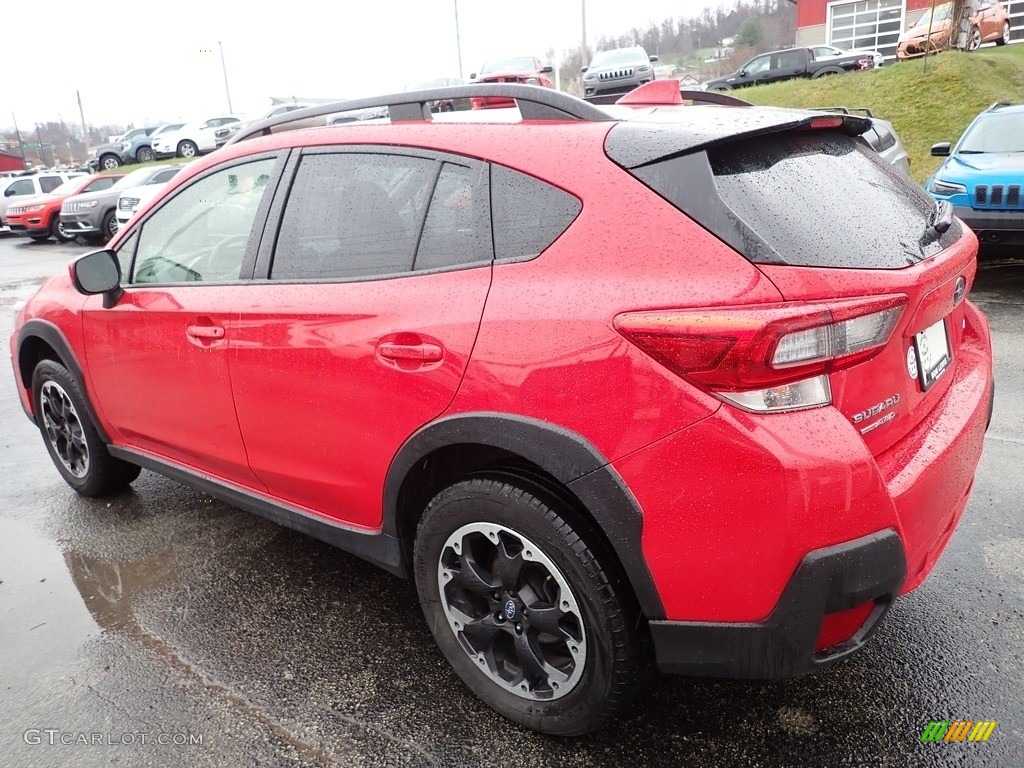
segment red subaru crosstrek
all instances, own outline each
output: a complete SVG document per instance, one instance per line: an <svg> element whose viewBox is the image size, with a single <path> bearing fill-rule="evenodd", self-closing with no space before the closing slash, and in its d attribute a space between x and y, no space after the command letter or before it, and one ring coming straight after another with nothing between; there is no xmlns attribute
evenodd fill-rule
<svg viewBox="0 0 1024 768"><path fill-rule="evenodd" d="M678 83L655 80L605 109L548 89L519 85L466 86L316 107L257 124L177 176L105 249L83 256L45 283L20 313L10 348L20 399L64 480L85 497L116 492L148 468L346 549L416 583L429 628L459 678L499 713L534 729L564 736L592 731L622 712L652 661L667 673L782 679L825 667L863 646L896 597L920 585L950 539L968 500L992 410L992 354L987 320L967 298L975 276L977 240L972 232L855 138L871 124L858 116L681 102ZM391 121L272 133L282 121L376 105L388 106ZM429 101L470 96L516 98L521 120L469 111L430 119Z"/></svg>

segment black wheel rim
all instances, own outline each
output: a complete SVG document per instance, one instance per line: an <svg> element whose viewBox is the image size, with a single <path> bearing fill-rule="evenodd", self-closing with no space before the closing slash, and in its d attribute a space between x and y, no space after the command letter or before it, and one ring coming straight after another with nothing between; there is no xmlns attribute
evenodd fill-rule
<svg viewBox="0 0 1024 768"><path fill-rule="evenodd" d="M72 402L66 391L56 381L47 381L41 386L40 401L40 410L47 438L55 454L64 467L76 478L84 478L89 469L89 452L82 423Z"/></svg>
<svg viewBox="0 0 1024 768"><path fill-rule="evenodd" d="M579 604L561 570L528 538L504 526L488 523L474 523L461 527L447 539L438 562L438 589L449 626L461 646L481 672L503 688L526 700L555 700L571 692L581 678L587 659L587 638Z"/></svg>
<svg viewBox="0 0 1024 768"><path fill-rule="evenodd" d="M139 160L142 162L148 162L152 160L152 152L148 150L144 149L139 151Z"/></svg>

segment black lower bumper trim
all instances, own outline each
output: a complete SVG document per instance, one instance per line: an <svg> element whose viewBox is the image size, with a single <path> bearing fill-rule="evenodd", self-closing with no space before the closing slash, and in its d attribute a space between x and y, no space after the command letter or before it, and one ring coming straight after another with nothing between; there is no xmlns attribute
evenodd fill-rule
<svg viewBox="0 0 1024 768"><path fill-rule="evenodd" d="M665 673L745 679L781 679L799 676L821 668L849 655L863 646L890 606L906 577L906 563L903 545L895 531L887 530L849 542L811 552L803 558L771 615L762 622L735 624L700 622L650 621L658 667ZM875 601L875 607L864 624L850 640L819 654L815 648L825 614L857 607Z"/></svg>

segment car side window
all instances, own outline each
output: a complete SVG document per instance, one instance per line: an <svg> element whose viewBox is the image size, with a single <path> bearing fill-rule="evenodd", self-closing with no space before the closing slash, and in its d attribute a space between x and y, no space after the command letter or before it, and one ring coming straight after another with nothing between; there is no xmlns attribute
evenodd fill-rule
<svg viewBox="0 0 1024 768"><path fill-rule="evenodd" d="M33 182L29 179L20 179L9 185L4 192L4 195L8 197L28 194L32 194L34 190Z"/></svg>
<svg viewBox="0 0 1024 768"><path fill-rule="evenodd" d="M449 267L492 260L492 245L490 229L486 213L488 208L485 199L486 189L476 183L478 172L469 167L445 162L435 186L419 243L414 267L417 271Z"/></svg>
<svg viewBox="0 0 1024 768"><path fill-rule="evenodd" d="M793 69L803 67L805 60L805 54L801 51L791 51L777 55L777 61L774 68L779 69Z"/></svg>
<svg viewBox="0 0 1024 768"><path fill-rule="evenodd" d="M155 184L168 182L176 175L180 169L170 169L155 174L148 184Z"/></svg>
<svg viewBox="0 0 1024 768"><path fill-rule="evenodd" d="M756 74L768 71L770 67L771 57L767 55L753 59L746 67L746 71L748 75Z"/></svg>
<svg viewBox="0 0 1024 768"><path fill-rule="evenodd" d="M286 203L269 277L273 280L304 279L340 279L398 274L412 271L417 240L438 170L438 162L424 158L386 154L338 153L305 155L301 160Z"/></svg>
<svg viewBox="0 0 1024 768"><path fill-rule="evenodd" d="M98 177L88 185L84 191L94 192L109 189L114 184L117 179L109 177Z"/></svg>
<svg viewBox="0 0 1024 768"><path fill-rule="evenodd" d="M270 158L250 162L219 170L175 192L171 198L143 223L132 276L132 284L148 283L217 282L238 280L247 245L259 205L276 161Z"/></svg>
<svg viewBox="0 0 1024 768"><path fill-rule="evenodd" d="M530 258L540 254L568 228L582 209L582 204L578 198L543 181L503 166L492 164L490 180L495 256L496 260L508 260Z"/></svg>
<svg viewBox="0 0 1024 768"><path fill-rule="evenodd" d="M59 176L43 176L39 178L40 189L44 193L49 193L64 183L63 179Z"/></svg>
<svg viewBox="0 0 1024 768"><path fill-rule="evenodd" d="M138 240L138 229L129 235L115 250L115 254L119 264L122 283L127 283L136 244Z"/></svg>

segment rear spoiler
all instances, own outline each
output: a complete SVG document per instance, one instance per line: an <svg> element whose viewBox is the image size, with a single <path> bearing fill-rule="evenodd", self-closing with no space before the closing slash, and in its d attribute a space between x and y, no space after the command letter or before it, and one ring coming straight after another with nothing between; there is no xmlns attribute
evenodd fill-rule
<svg viewBox="0 0 1024 768"><path fill-rule="evenodd" d="M851 137L860 136L872 126L867 117L837 113L826 115L809 110L763 107L744 110L740 117L731 109L695 109L684 118L669 123L638 120L623 121L614 126L608 135L605 144L606 155L617 164L631 170L670 157L706 149L720 144L782 131L825 128L837 130Z"/></svg>

